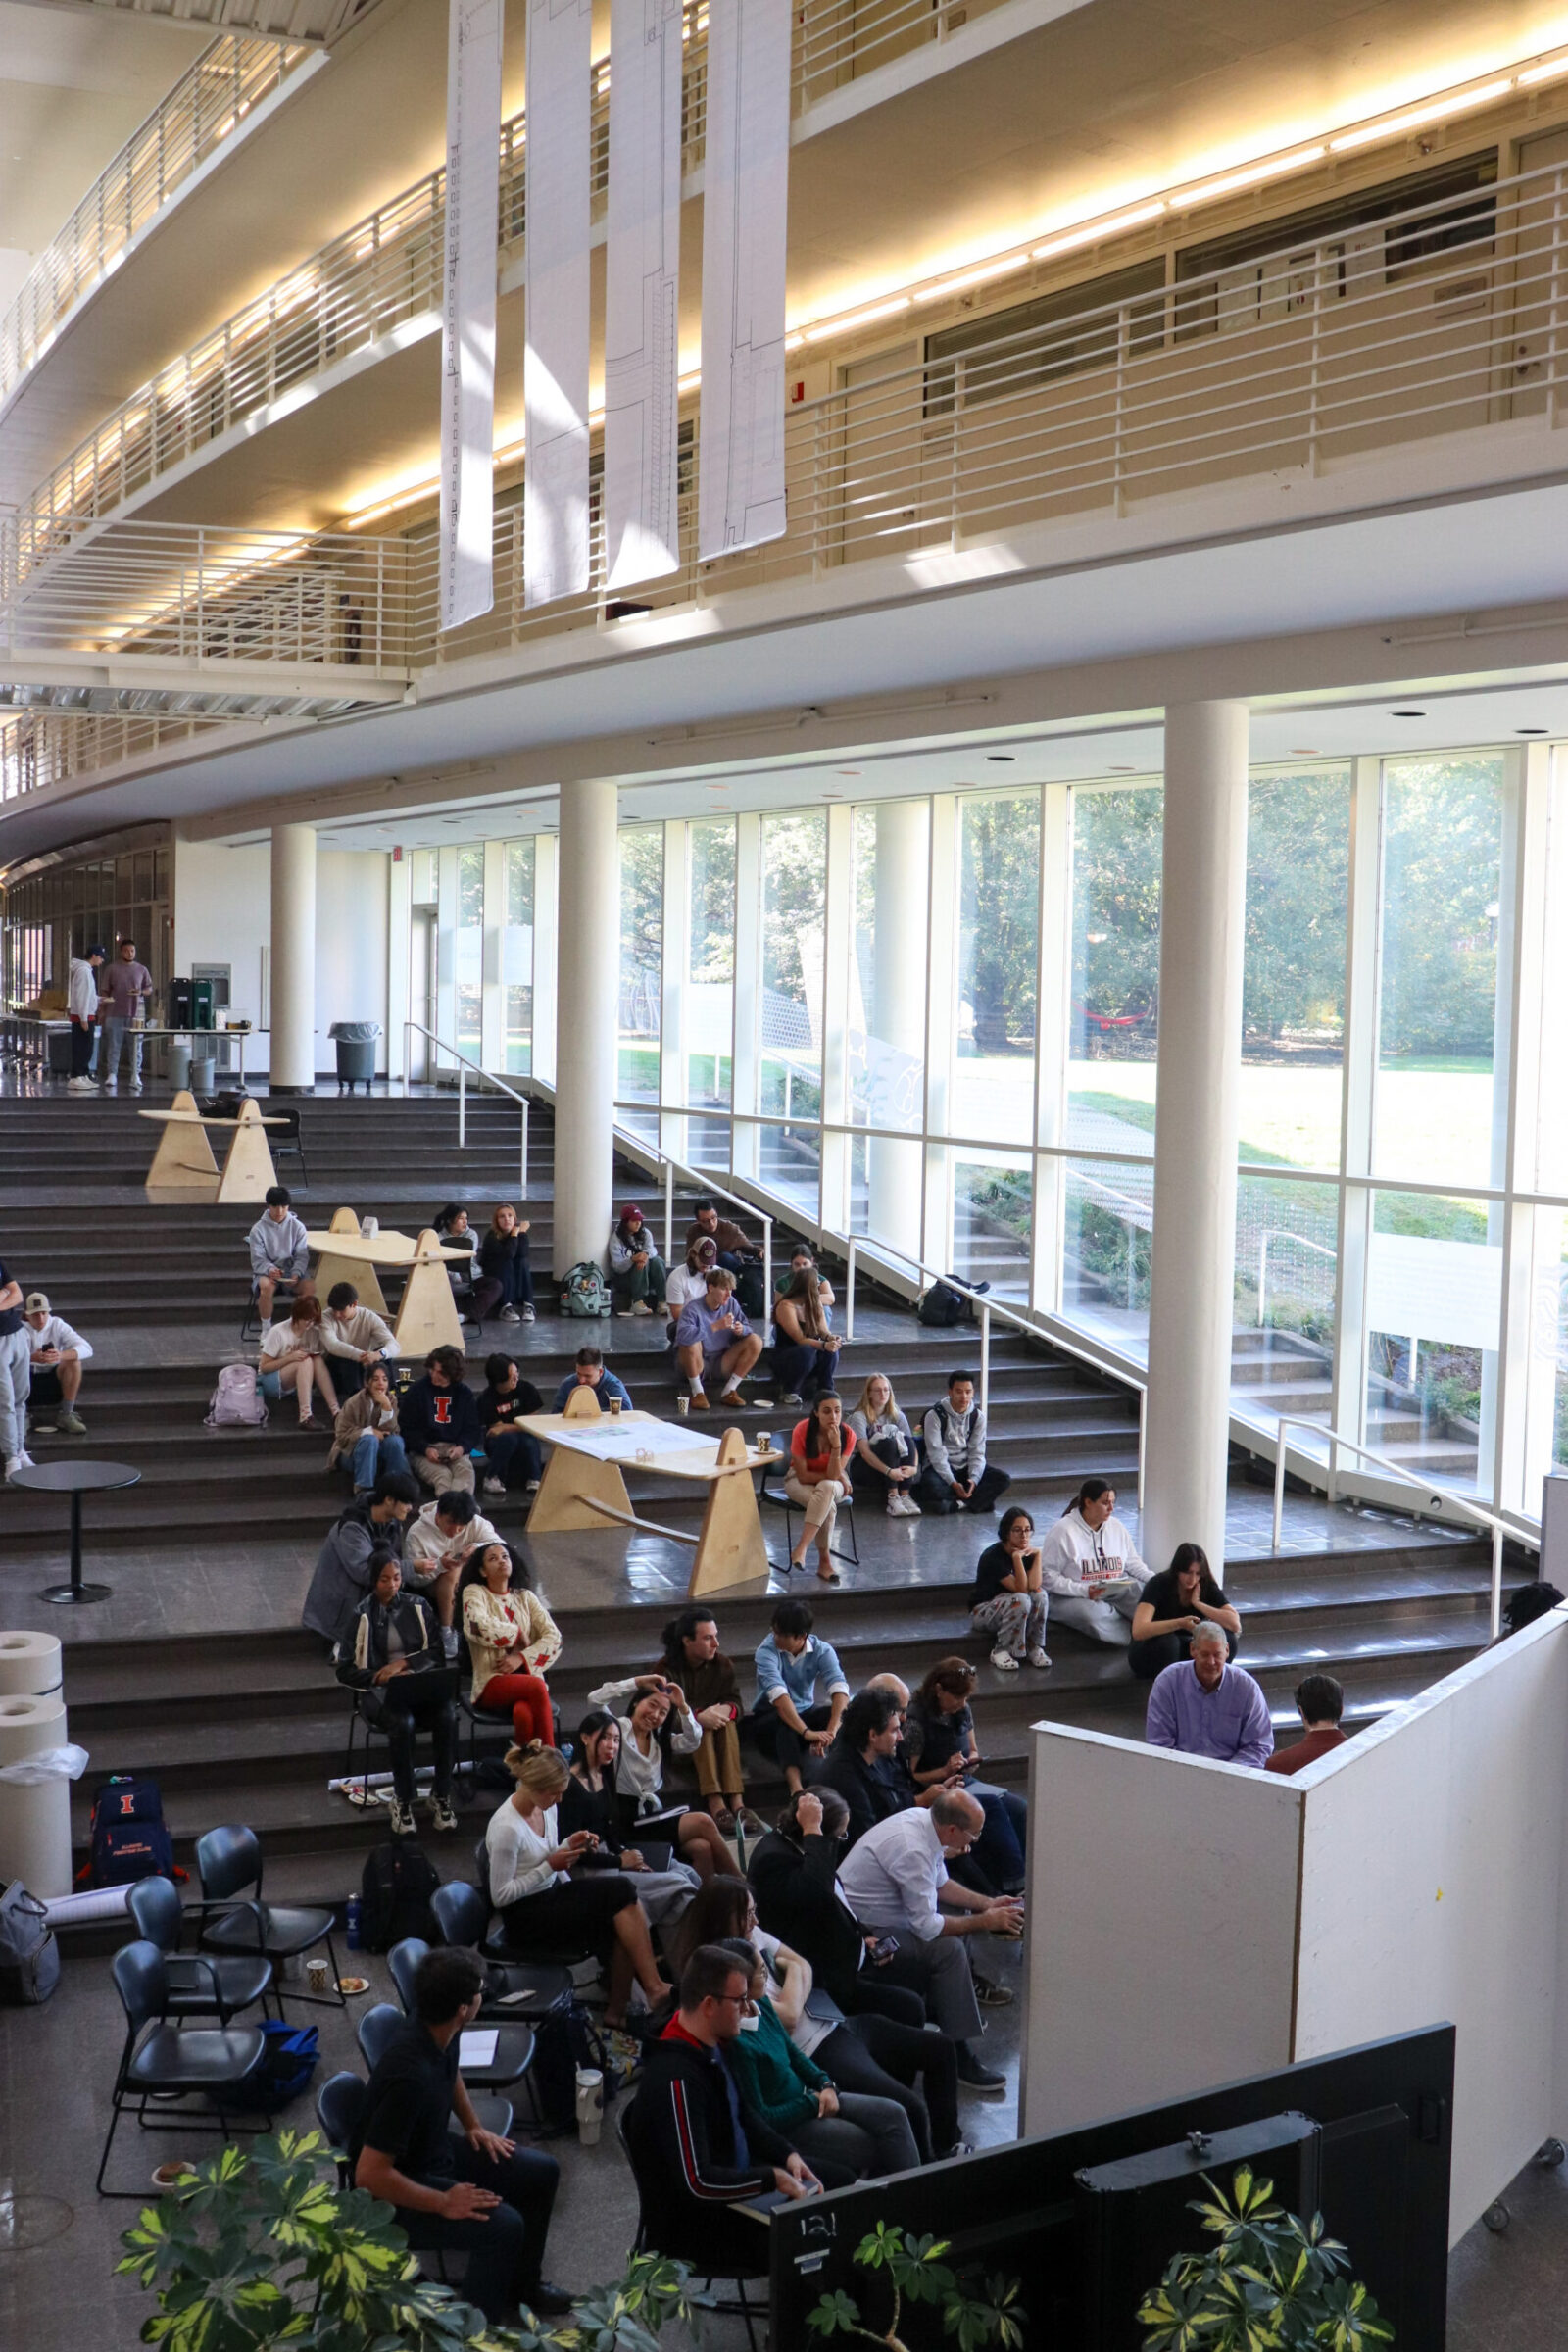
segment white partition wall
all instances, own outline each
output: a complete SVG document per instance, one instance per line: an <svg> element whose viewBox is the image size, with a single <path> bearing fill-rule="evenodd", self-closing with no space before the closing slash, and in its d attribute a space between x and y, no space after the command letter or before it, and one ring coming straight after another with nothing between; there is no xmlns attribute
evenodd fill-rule
<svg viewBox="0 0 1568 2352"><path fill-rule="evenodd" d="M1036 2135L1443 2021L1458 2029L1450 2240L1456 2242L1545 2138L1568 2130L1568 1606L1480 1657L1293 1780L1181 1757L1055 1725L1036 1727L1031 1792L1030 1909L1021 2130Z"/></svg>

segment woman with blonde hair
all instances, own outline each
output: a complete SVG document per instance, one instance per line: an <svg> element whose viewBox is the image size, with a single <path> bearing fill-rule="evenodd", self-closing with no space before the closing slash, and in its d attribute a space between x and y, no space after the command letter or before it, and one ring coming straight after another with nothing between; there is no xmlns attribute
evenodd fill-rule
<svg viewBox="0 0 1568 2352"><path fill-rule="evenodd" d="M920 1516L920 1506L913 1501L910 1489L918 1474L917 1450L909 1422L897 1403L892 1384L885 1374L875 1371L865 1381L858 1402L847 1417L858 1443L851 1466L852 1484L859 1490L880 1494L889 1516Z"/></svg>
<svg viewBox="0 0 1568 2352"><path fill-rule="evenodd" d="M337 1416L338 1400L327 1366L319 1298L312 1292L294 1298L287 1321L271 1324L262 1340L257 1382L265 1398L280 1401L285 1385L297 1395L300 1428L313 1426L313 1390L319 1392L331 1415Z"/></svg>
<svg viewBox="0 0 1568 2352"><path fill-rule="evenodd" d="M583 1829L561 1840L556 1810L569 1779L569 1766L557 1749L534 1743L508 1750L505 1762L517 1787L490 1820L485 1838L490 1898L501 1918L509 1948L519 1955L580 1943L593 1950L606 1965L610 1982L604 2021L611 2030L622 2026L634 1980L652 2007L667 1996L671 1988L659 1974L647 1922L632 1878L618 1871L578 1872L585 1856L599 1848L593 1832Z"/></svg>
<svg viewBox="0 0 1568 2352"><path fill-rule="evenodd" d="M495 1208L489 1226L477 1244L476 1272L470 1311L480 1324L500 1306L500 1319L512 1322L535 1320L527 1237L529 1226L509 1202Z"/></svg>

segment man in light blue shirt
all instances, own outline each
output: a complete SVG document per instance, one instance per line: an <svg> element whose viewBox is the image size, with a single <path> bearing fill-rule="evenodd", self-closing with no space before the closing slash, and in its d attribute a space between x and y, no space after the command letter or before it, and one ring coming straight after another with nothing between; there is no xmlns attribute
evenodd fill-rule
<svg viewBox="0 0 1568 2352"><path fill-rule="evenodd" d="M674 1333L678 1364L689 1385L692 1410L710 1410L705 1382L718 1374L724 1379L720 1403L745 1404L740 1383L761 1355L761 1342L733 1296L734 1276L723 1266L716 1265L708 1272L705 1298L689 1299L681 1310Z"/></svg>
<svg viewBox="0 0 1568 2352"><path fill-rule="evenodd" d="M803 1787L803 1767L808 1756L820 1757L833 1739L851 1693L833 1646L814 1635L812 1611L804 1600L785 1598L773 1610L770 1632L757 1649L755 1663L759 1687L753 1712L761 1719L764 1740L770 1731L774 1751L793 1794ZM818 1687L827 1690L827 1703L814 1703Z"/></svg>
<svg viewBox="0 0 1568 2352"><path fill-rule="evenodd" d="M1275 1746L1268 1706L1258 1683L1243 1669L1227 1663L1228 1647L1224 1627L1205 1620L1192 1637L1190 1661L1166 1666L1152 1685L1146 1723L1147 1743L1197 1756L1263 1769Z"/></svg>
<svg viewBox="0 0 1568 2352"><path fill-rule="evenodd" d="M617 1399L623 1411L633 1410L630 1395L620 1378L605 1366L602 1352L598 1348L586 1345L577 1351L574 1371L562 1381L555 1395L552 1410L561 1413L574 1388L586 1385L594 1390L601 1411L607 1411L612 1399Z"/></svg>

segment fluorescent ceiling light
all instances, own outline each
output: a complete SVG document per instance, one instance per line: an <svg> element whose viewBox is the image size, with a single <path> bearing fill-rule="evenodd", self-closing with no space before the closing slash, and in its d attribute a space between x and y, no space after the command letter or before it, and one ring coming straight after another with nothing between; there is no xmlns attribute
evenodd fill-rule
<svg viewBox="0 0 1568 2352"><path fill-rule="evenodd" d="M934 301L1027 267L1032 257L1026 251L976 268L919 291L912 298L919 304Z"/></svg>
<svg viewBox="0 0 1568 2352"><path fill-rule="evenodd" d="M1125 229L1154 219L1167 210L1165 199L1158 199L1126 212L1092 221L1079 228L1054 237L1032 249L1032 259L1041 260L1118 233Z"/></svg>
<svg viewBox="0 0 1568 2352"><path fill-rule="evenodd" d="M1513 85L1509 79L1501 78L1474 89L1446 97L1424 106L1331 139L1330 152L1339 153L1398 136L1403 132L1494 101L1506 95Z"/></svg>
<svg viewBox="0 0 1568 2352"><path fill-rule="evenodd" d="M1520 74L1517 77L1519 86L1529 86L1568 74L1568 57L1562 57L1545 64L1534 67Z"/></svg>
<svg viewBox="0 0 1568 2352"><path fill-rule="evenodd" d="M807 330L804 339L808 343L848 333L907 309L911 305L912 296L903 294Z"/></svg>
<svg viewBox="0 0 1568 2352"><path fill-rule="evenodd" d="M1232 192L1248 188L1292 172L1323 156L1326 150L1323 144L1317 144L1270 161L1250 166L1180 193L1171 200L1176 209L1207 201Z"/></svg>

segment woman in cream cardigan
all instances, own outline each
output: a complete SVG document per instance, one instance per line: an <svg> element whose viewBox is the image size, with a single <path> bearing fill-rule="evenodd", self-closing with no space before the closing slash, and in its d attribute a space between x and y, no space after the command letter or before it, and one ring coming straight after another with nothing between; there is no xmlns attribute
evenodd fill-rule
<svg viewBox="0 0 1568 2352"><path fill-rule="evenodd" d="M463 1630L472 1661L471 1704L490 1714L511 1712L517 1745L523 1747L536 1740L548 1747L554 1744L553 1713L544 1675L562 1652L562 1637L546 1606L529 1586L526 1570L507 1544L491 1543L465 1570L460 1586Z"/></svg>

